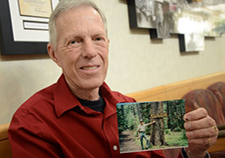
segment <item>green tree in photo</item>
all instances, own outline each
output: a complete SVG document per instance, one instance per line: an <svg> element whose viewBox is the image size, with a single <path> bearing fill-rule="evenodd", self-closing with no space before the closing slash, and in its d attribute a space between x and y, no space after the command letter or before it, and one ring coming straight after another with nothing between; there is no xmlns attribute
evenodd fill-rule
<svg viewBox="0 0 225 158"><path fill-rule="evenodd" d="M185 113L184 105L184 101L182 100L176 100L172 102L170 101L165 101L165 102L167 105L167 109L168 119L167 124L168 128L172 131L176 130L177 131L181 131L182 128L183 130L183 125L184 123L183 118L182 118Z"/></svg>
<svg viewBox="0 0 225 158"><path fill-rule="evenodd" d="M117 108L117 112L118 124L119 134L123 132L125 129L126 131L127 126L126 125L126 121L125 117L126 117L124 113L124 105L118 105Z"/></svg>

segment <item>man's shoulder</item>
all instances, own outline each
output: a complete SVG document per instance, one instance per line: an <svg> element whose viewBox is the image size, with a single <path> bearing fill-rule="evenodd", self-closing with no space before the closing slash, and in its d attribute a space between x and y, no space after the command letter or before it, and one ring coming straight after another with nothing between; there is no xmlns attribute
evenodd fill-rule
<svg viewBox="0 0 225 158"><path fill-rule="evenodd" d="M49 107L46 105L52 104L54 99L54 90L55 84L52 85L43 89L39 91L34 94L23 103L17 110L15 114L15 115L19 115L23 116L32 111L37 111L41 110L44 105L45 108Z"/></svg>

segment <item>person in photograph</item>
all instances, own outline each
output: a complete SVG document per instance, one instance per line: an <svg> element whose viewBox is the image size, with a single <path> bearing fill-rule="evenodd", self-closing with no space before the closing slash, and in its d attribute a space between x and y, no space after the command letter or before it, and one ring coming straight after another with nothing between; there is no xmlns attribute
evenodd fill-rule
<svg viewBox="0 0 225 158"><path fill-rule="evenodd" d="M143 141L143 137L146 141L146 149L150 148L149 147L149 139L147 137L146 132L145 134L146 128L146 127L150 125L155 123L155 121L145 124L143 122L143 118L142 120L141 118L140 123L138 126L138 136L140 140L141 144L141 149L144 150Z"/></svg>
<svg viewBox="0 0 225 158"><path fill-rule="evenodd" d="M158 36L161 37L163 33L163 25L164 17L163 12L162 3L156 3L156 7L157 5L156 10L156 25Z"/></svg>
<svg viewBox="0 0 225 158"><path fill-rule="evenodd" d="M142 19L141 9L142 5L142 1L140 0L135 0L136 8L137 22L140 23L141 23Z"/></svg>
<svg viewBox="0 0 225 158"><path fill-rule="evenodd" d="M147 21L150 23L150 27L155 27L155 22L156 18L155 13L155 1L153 0L147 0L146 3L147 10L146 17Z"/></svg>
<svg viewBox="0 0 225 158"><path fill-rule="evenodd" d="M135 102L135 99L111 90L105 81L109 63L108 58L110 41L108 37L107 22L103 13L94 2L87 0L61 0L56 7L50 16L49 25L50 40L47 47L50 58L62 69L62 73L57 82L39 91L32 96L20 106L13 116L9 129L8 135L12 149L12 154L14 158L95 158L133 158L138 157L153 158L164 158L163 150L159 150L127 153L121 154L119 150L119 140L116 105L119 103L124 103ZM201 158L208 156L207 149L216 142L218 134L215 121L210 117L205 109L200 108L184 115L186 134L190 145L181 152L178 158L183 158L186 152L189 158Z"/></svg>

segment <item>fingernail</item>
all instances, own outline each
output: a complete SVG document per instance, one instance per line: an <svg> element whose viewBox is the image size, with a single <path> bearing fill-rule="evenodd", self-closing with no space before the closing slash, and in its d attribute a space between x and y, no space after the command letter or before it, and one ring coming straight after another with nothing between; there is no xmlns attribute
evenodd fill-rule
<svg viewBox="0 0 225 158"><path fill-rule="evenodd" d="M190 130L191 128L191 123L186 123L186 130Z"/></svg>
<svg viewBox="0 0 225 158"><path fill-rule="evenodd" d="M192 138L193 136L193 132L187 132L186 134L188 138Z"/></svg>
<svg viewBox="0 0 225 158"><path fill-rule="evenodd" d="M187 116L185 119L185 121L189 121L190 120L190 116Z"/></svg>

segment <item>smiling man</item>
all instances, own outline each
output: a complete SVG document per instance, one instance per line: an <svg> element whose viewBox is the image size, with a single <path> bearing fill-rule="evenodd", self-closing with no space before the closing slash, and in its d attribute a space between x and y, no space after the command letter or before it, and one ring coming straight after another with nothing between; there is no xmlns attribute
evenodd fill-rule
<svg viewBox="0 0 225 158"><path fill-rule="evenodd" d="M69 11L63 13L57 18L55 22L57 34L57 38L56 45L50 43L48 46L48 50L51 57L62 69L66 79L67 83L71 89L75 96L87 100L99 100L99 88L103 83L106 76L108 64L108 50L109 42L103 21L100 15L96 10L91 7L83 6L83 7L72 9Z"/></svg>
<svg viewBox="0 0 225 158"><path fill-rule="evenodd" d="M62 75L56 83L36 93L23 104L19 108L14 115L9 130L9 137L12 148L13 157L24 158L42 157L47 158L57 158L61 157L70 158L89 158L94 157L101 158L116 157L114 158L137 157L153 157L160 158L164 157L162 151L135 152L135 153L120 154L119 149L119 141L117 125L116 103L132 102L136 101L118 92L111 91L104 81L107 73L108 63L108 54L109 40L107 34L106 20L103 14L95 4L86 0L62 0L58 5L52 14L49 22L50 34L50 41L47 47L49 54L52 59L62 70ZM211 128L216 126L215 122L207 113L205 109L199 109L185 115L187 135L189 142L189 147L178 157L188 156L192 158L199 158L207 156L206 151L216 141L218 133L217 128Z"/></svg>

